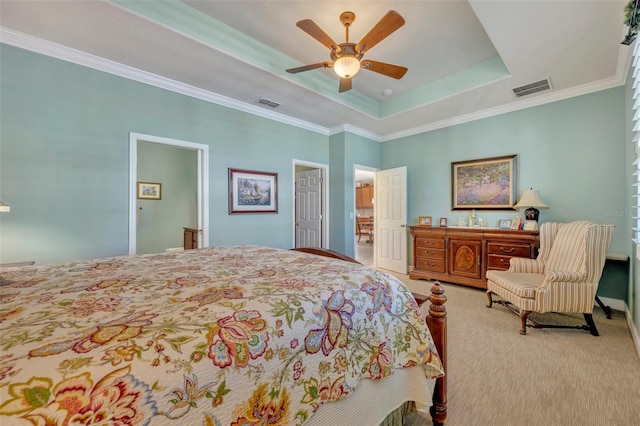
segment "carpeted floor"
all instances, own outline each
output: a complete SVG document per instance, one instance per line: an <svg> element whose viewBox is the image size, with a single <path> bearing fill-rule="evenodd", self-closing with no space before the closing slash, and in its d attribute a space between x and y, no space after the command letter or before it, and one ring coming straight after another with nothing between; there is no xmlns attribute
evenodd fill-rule
<svg viewBox="0 0 640 426"><path fill-rule="evenodd" d="M599 307L594 312L594 320L601 336L595 338L586 331L566 329L528 329L526 337L519 334L519 318L504 307L494 304L491 309L486 308L487 298L484 290L443 283L448 300L446 304L448 315L448 413L446 424L454 426L489 425L495 426L506 425L640 425L640 362L624 314L615 310L609 320ZM431 282L409 280L408 276L396 275L416 293L428 295ZM536 318L541 321L550 322L556 321L581 323L582 315L547 314ZM427 413L410 421L411 426L427 425L431 423Z"/></svg>

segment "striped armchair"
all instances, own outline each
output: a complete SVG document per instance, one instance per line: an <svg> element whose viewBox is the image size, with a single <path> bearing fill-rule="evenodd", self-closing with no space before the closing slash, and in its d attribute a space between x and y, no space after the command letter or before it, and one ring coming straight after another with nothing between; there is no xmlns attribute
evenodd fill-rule
<svg viewBox="0 0 640 426"><path fill-rule="evenodd" d="M487 271L487 295L489 300L488 307L494 302L492 295L496 295L505 300L494 300L519 313L521 320L520 334L526 335L526 325L536 328L548 327L565 328L564 326L539 324L527 318L531 312L564 312L583 313L587 325L566 327L588 330L595 336L599 335L592 317L594 303L614 225L602 225L587 221L576 221L568 223L545 223L540 228L540 250L537 259L512 258L508 271Z"/></svg>

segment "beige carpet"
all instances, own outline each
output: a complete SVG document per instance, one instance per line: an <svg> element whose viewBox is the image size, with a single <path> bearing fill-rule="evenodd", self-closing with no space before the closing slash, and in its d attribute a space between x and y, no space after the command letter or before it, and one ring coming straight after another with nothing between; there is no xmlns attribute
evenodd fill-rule
<svg viewBox="0 0 640 426"><path fill-rule="evenodd" d="M502 306L494 304L491 309L486 308L487 299L484 290L443 283L448 300L446 304L448 315L448 415L446 424L453 426L488 425L640 425L640 361L623 313L615 310L609 320L598 307L593 314L600 336L595 338L586 331L566 329L528 329L526 337L519 334L519 318ZM430 282L409 280L408 276L396 275L416 293L429 294ZM549 322L559 319L581 323L581 315L567 315L550 314L535 318ZM431 424L427 415L412 422L414 426Z"/></svg>

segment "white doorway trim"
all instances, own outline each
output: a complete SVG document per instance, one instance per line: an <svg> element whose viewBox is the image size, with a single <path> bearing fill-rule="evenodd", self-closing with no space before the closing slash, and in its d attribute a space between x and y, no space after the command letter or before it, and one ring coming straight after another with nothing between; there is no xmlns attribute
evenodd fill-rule
<svg viewBox="0 0 640 426"><path fill-rule="evenodd" d="M328 248L329 246L329 189L329 166L325 164L306 161L304 160L292 159L292 182L296 183L296 166L302 166L320 169L322 170L322 184L321 195L322 199L321 204L322 232L321 239L321 248ZM296 247L296 187L294 183L292 186L292 226L293 230L292 235L292 247Z"/></svg>
<svg viewBox="0 0 640 426"><path fill-rule="evenodd" d="M202 230L201 238L198 238L198 247L208 247L209 243L209 146L180 140L131 132L129 133L130 150L129 183L129 255L136 255L137 227L137 174L138 142L146 142L162 144L182 148L191 149L197 151L197 160L198 164L197 177L198 186L197 191L198 217L198 229Z"/></svg>
<svg viewBox="0 0 640 426"><path fill-rule="evenodd" d="M352 226L354 226L351 233L353 237L353 248L354 258L357 251L357 240L355 236L356 230L356 216L357 212L356 203L356 174L357 170L373 172L374 188L376 187L375 176L376 178L376 172L381 169L355 164L353 166L353 203L351 212L350 217L352 220ZM377 264L376 254L377 250L374 250L373 261L374 268ZM375 207L374 210L374 233L373 237L374 245L376 240L375 229ZM375 197L374 202L375 204Z"/></svg>

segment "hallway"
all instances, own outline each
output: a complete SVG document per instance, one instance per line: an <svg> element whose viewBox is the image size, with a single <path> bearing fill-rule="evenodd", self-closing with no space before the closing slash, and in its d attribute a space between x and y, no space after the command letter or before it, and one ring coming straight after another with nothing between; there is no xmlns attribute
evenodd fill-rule
<svg viewBox="0 0 640 426"><path fill-rule="evenodd" d="M373 266L373 249L374 243L369 243L363 238L360 242L356 242L356 251L355 256L356 260L365 265L369 266Z"/></svg>

